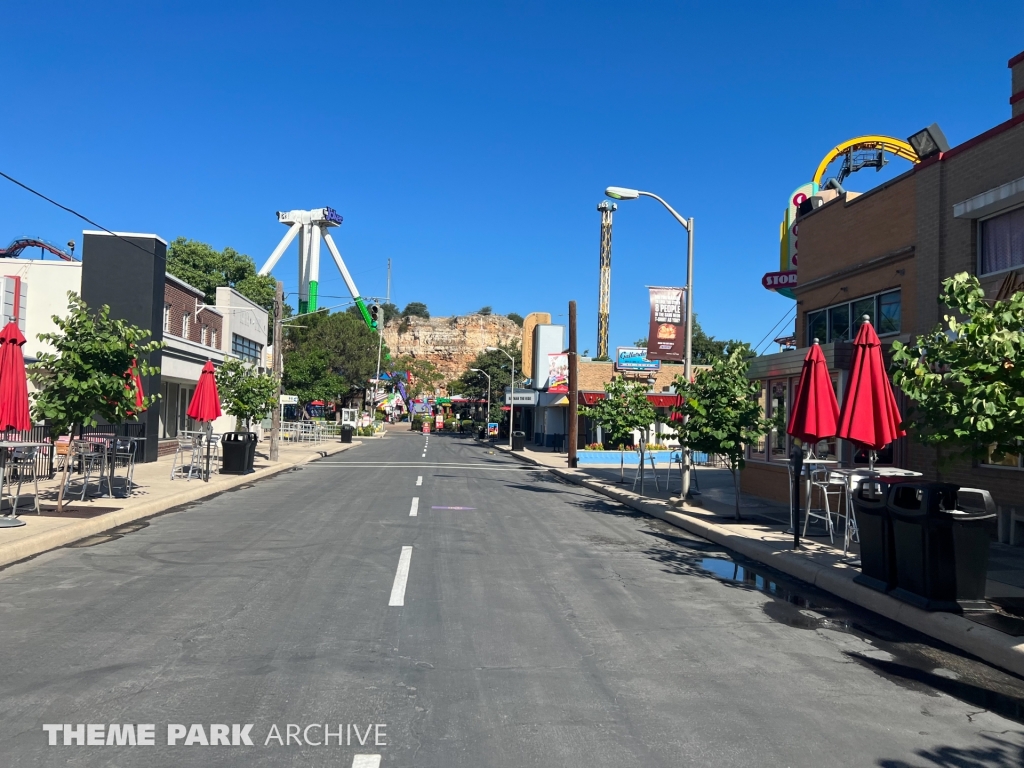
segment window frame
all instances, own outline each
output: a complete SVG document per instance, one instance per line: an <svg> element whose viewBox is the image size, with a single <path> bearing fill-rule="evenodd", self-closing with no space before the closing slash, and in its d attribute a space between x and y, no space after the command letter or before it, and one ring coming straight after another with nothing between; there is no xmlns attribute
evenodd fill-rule
<svg viewBox="0 0 1024 768"><path fill-rule="evenodd" d="M171 304L168 302L164 302L163 319L163 333L171 333Z"/></svg>
<svg viewBox="0 0 1024 768"><path fill-rule="evenodd" d="M187 312L183 314L182 319L181 336L185 339L190 339L191 323L191 319L190 314Z"/></svg>
<svg viewBox="0 0 1024 768"><path fill-rule="evenodd" d="M976 229L975 233L976 249L976 254L975 273L979 278L1002 274L1019 269L1024 269L1024 262L1018 266L1013 266L990 272L982 272L982 260L984 244L983 225L986 222L1004 215L1007 215L1024 208L1024 203L1021 203L980 218L976 220Z"/></svg>
<svg viewBox="0 0 1024 768"><path fill-rule="evenodd" d="M852 341L855 336L855 327L859 320L852 317L852 308L855 303L871 300L873 302L872 323L880 338L899 336L902 332L902 285L862 296L842 302L821 307L805 312L806 345L813 343L813 338L818 338L820 344L833 343L832 334L832 311L846 305L849 319L848 333L850 337L847 341ZM900 326L898 330L881 333L878 327L880 316L880 301L882 296L898 293L900 297L899 305L900 309ZM812 333L812 318L816 318L819 313L824 313L826 330L825 339Z"/></svg>
<svg viewBox="0 0 1024 768"><path fill-rule="evenodd" d="M232 334L231 354L244 361L259 366L261 362L264 345L254 340L236 333ZM251 349L253 351L251 355L246 352Z"/></svg>

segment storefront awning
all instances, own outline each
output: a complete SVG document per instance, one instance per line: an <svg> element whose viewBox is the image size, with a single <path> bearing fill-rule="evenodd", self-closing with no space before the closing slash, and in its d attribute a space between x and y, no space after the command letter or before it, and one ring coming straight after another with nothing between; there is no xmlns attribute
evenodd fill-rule
<svg viewBox="0 0 1024 768"><path fill-rule="evenodd" d="M679 404L679 396L675 394L647 393L647 399L656 407L661 407L666 408L673 407ZM593 405L598 401L606 397L605 392L593 392L579 391L579 404L584 405Z"/></svg>

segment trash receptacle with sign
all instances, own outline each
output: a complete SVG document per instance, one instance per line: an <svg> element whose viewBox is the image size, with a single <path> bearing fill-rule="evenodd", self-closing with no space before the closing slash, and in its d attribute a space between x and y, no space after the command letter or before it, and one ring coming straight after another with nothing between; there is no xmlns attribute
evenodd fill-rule
<svg viewBox="0 0 1024 768"><path fill-rule="evenodd" d="M851 494L860 545L861 574L855 577L855 582L882 592L895 588L897 580L891 516L887 504L890 485L904 482L906 478L877 476L862 479Z"/></svg>
<svg viewBox="0 0 1024 768"><path fill-rule="evenodd" d="M520 452L525 450L525 431L512 431L512 450Z"/></svg>

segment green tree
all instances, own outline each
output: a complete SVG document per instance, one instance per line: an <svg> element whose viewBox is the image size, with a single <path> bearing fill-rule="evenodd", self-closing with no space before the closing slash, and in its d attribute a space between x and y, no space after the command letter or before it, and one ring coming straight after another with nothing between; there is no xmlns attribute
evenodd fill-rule
<svg viewBox="0 0 1024 768"><path fill-rule="evenodd" d="M263 419L277 404L277 393L278 383L274 376L259 373L254 367L234 358L228 358L216 371L216 379L220 398L226 412L236 417L236 429L250 429L253 421Z"/></svg>
<svg viewBox="0 0 1024 768"><path fill-rule="evenodd" d="M677 423L677 436L682 444L693 450L725 456L734 481L736 519L740 519L740 492L739 473L745 465L744 456L745 446L757 440L770 430L771 424L764 416L760 401L760 382L747 379L749 364L745 358L749 351L747 346L738 343L725 359L712 359L711 368L699 372L692 383L687 381L683 375L675 378L675 390L681 397L681 404L673 409L685 420Z"/></svg>
<svg viewBox="0 0 1024 768"><path fill-rule="evenodd" d="M304 405L318 399L333 402L355 390L366 390L369 381L376 373L378 343L378 334L367 328L361 317L347 312L329 314L319 313L302 318L303 328L287 327L288 338L285 347L283 384L287 393L297 395Z"/></svg>
<svg viewBox="0 0 1024 768"><path fill-rule="evenodd" d="M401 313L398 307L394 303L386 302L380 305L381 311L381 327L385 326L393 319L400 317Z"/></svg>
<svg viewBox="0 0 1024 768"><path fill-rule="evenodd" d="M244 296L265 309L273 316L276 281L271 275L259 275L253 259L227 246L220 252L204 242L178 237L167 248L167 272L202 291L206 304L216 305L216 288L221 287L232 287Z"/></svg>
<svg viewBox="0 0 1024 768"><path fill-rule="evenodd" d="M430 315L426 305L420 302L411 302L406 305L402 312L402 318L415 317L419 317L425 319L429 319Z"/></svg>
<svg viewBox="0 0 1024 768"><path fill-rule="evenodd" d="M55 351L37 354L37 362L28 366L28 375L37 389L32 394L32 412L35 419L48 421L58 433L72 435L77 426L96 426L99 417L112 424L119 424L137 417L136 393L130 385L129 371L134 363L142 376L158 373L160 369L148 363L149 355L163 347L162 342L144 342L151 333L123 320L110 318L110 306L104 305L97 311L91 311L78 294L68 292L69 313L66 317L52 316L57 332L39 334L38 339L51 345ZM144 397L142 411L155 404L158 395L151 394ZM65 465L58 500L58 511L62 510L64 481L68 469Z"/></svg>
<svg viewBox="0 0 1024 768"><path fill-rule="evenodd" d="M941 465L960 457L1001 460L1004 455L1020 453L1024 431L1024 293L1018 292L1005 301L987 301L977 278L967 273L959 273L943 281L940 299L951 312L944 315L945 329L941 324L909 345L893 342L892 370L894 383L908 395L912 402L911 412L904 423L918 441L939 448Z"/></svg>
<svg viewBox="0 0 1024 768"><path fill-rule="evenodd" d="M479 309L476 314L487 316L491 315L494 312L491 306L487 305Z"/></svg>
<svg viewBox="0 0 1024 768"><path fill-rule="evenodd" d="M393 370L406 372L412 376L412 380L406 384L406 391L410 398L425 396L433 396L436 390L445 383L444 373L440 372L432 361L422 358L416 358L409 355L404 355L393 359L391 365Z"/></svg>
<svg viewBox="0 0 1024 768"><path fill-rule="evenodd" d="M649 438L650 427L657 419L657 413L653 405L647 397L647 384L643 381L630 381L621 376L617 376L604 385L606 397L598 401L592 406L580 408L581 414L595 420L610 437L612 444L632 443L634 431L641 431L641 463Z"/></svg>
<svg viewBox="0 0 1024 768"><path fill-rule="evenodd" d="M495 421L500 420L502 416L501 405L504 398L504 389L511 386L511 364L506 354L498 350L503 350L513 357L518 381L522 380L522 354L521 345L517 339L506 345L499 345L498 349L481 351L458 379L450 384L449 391L478 399L487 399L487 378L470 369L476 368L484 371L491 376L491 412L488 419Z"/></svg>
<svg viewBox="0 0 1024 768"><path fill-rule="evenodd" d="M513 312L506 315L507 318L511 320L517 325L522 328L524 324L524 320L523 316L517 313Z"/></svg>

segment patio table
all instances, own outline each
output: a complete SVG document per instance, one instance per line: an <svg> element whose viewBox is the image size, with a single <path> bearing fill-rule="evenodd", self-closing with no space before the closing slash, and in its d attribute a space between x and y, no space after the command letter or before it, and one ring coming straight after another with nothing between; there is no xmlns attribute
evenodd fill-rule
<svg viewBox="0 0 1024 768"><path fill-rule="evenodd" d="M4 496L4 489L7 484L6 473L6 468L9 452L13 449L22 448L53 449L53 443L1 440L0 445L0 507ZM19 527L25 525L24 521L19 520L16 512L13 508L10 514L0 517L0 528ZM11 496L8 491L7 496Z"/></svg>
<svg viewBox="0 0 1024 768"><path fill-rule="evenodd" d="M103 452L103 457L99 482L99 498L116 498L113 490L112 481L116 476L116 469L114 465L114 452L111 445L118 441L126 441L136 444L146 440L146 437L132 436L123 436L93 433L85 435L81 439L82 441L102 444ZM105 477L107 484L107 493L103 492L103 481ZM127 495L127 481L126 483L126 497Z"/></svg>

